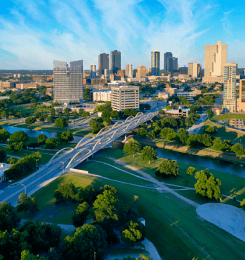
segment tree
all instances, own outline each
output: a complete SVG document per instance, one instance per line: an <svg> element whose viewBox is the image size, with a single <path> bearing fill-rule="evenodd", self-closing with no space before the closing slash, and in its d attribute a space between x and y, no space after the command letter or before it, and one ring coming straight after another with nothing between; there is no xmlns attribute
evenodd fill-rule
<svg viewBox="0 0 245 260"><path fill-rule="evenodd" d="M71 109L67 108L65 108L64 111L65 114L68 115L70 114Z"/></svg>
<svg viewBox="0 0 245 260"><path fill-rule="evenodd" d="M93 134L97 134L103 127L101 124L96 122L96 124L95 122L92 126L92 132Z"/></svg>
<svg viewBox="0 0 245 260"><path fill-rule="evenodd" d="M45 257L41 257L41 258L30 253L30 251L26 250L25 250L21 252L21 259L19 260L40 260L38 259L43 260L47 260L49 259Z"/></svg>
<svg viewBox="0 0 245 260"><path fill-rule="evenodd" d="M213 116L213 112L212 109L208 109L206 112L208 116L211 116L209 117Z"/></svg>
<svg viewBox="0 0 245 260"><path fill-rule="evenodd" d="M73 134L69 131L65 131L61 133L60 137L61 141L65 142L66 143L71 142L69 141L73 141Z"/></svg>
<svg viewBox="0 0 245 260"><path fill-rule="evenodd" d="M47 122L50 123L54 122L54 117L50 116L47 117Z"/></svg>
<svg viewBox="0 0 245 260"><path fill-rule="evenodd" d="M28 147L35 149L36 148L40 146L41 145L37 142L32 142L28 144Z"/></svg>
<svg viewBox="0 0 245 260"><path fill-rule="evenodd" d="M178 166L178 163L176 161L169 159L163 159L163 160L159 166L155 173L156 175L156 176L164 178L171 177L177 177L180 173Z"/></svg>
<svg viewBox="0 0 245 260"><path fill-rule="evenodd" d="M147 129L142 127L138 130L137 135L143 136L146 136L147 132Z"/></svg>
<svg viewBox="0 0 245 260"><path fill-rule="evenodd" d="M29 117L25 119L25 123L28 124L32 124L36 122L36 118L34 117Z"/></svg>
<svg viewBox="0 0 245 260"><path fill-rule="evenodd" d="M202 170L200 171L195 173L195 178L197 179L197 183L194 186L196 190L196 193L200 194L200 195L208 198L213 199L213 198L217 200L218 199L221 197L221 193L220 189L221 181L213 176L212 174L204 170Z"/></svg>
<svg viewBox="0 0 245 260"><path fill-rule="evenodd" d="M6 157L6 153L4 149L2 148L0 148L0 161L2 162Z"/></svg>
<svg viewBox="0 0 245 260"><path fill-rule="evenodd" d="M68 120L67 122L66 118L62 118L60 117L56 119L55 122L55 127L60 128L67 127L68 125Z"/></svg>
<svg viewBox="0 0 245 260"><path fill-rule="evenodd" d="M9 137L10 137L10 133L8 132L4 129L0 129L0 142L6 142Z"/></svg>
<svg viewBox="0 0 245 260"><path fill-rule="evenodd" d="M73 183L69 183L65 182L66 183L60 183L57 190L55 190L54 196L56 199L56 204L71 202L74 203L76 200L76 189Z"/></svg>
<svg viewBox="0 0 245 260"><path fill-rule="evenodd" d="M130 108L128 108L123 111L124 115L128 117L131 116L136 116L137 112L136 109Z"/></svg>
<svg viewBox="0 0 245 260"><path fill-rule="evenodd" d="M91 96L92 88L85 88L84 91L83 95L84 93L84 100L89 101L91 101Z"/></svg>
<svg viewBox="0 0 245 260"><path fill-rule="evenodd" d="M94 201L93 206L95 217L97 222L101 222L109 220L111 223L115 222L119 220L118 211L118 206L119 202L114 193L110 190L105 190L103 193L98 195L96 200Z"/></svg>
<svg viewBox="0 0 245 260"><path fill-rule="evenodd" d="M24 149L24 145L23 142L15 142L17 143L13 143L9 145L7 145L7 150L10 151L11 151L11 150L15 152L20 151L22 151Z"/></svg>
<svg viewBox="0 0 245 260"><path fill-rule="evenodd" d="M120 118L119 117L119 112L114 110L115 111L111 111L110 117L116 119Z"/></svg>
<svg viewBox="0 0 245 260"><path fill-rule="evenodd" d="M20 221L20 218L17 216L15 208L9 203L5 202L4 202L0 204L0 229L1 231L5 231L6 230L10 232L12 229L17 227Z"/></svg>
<svg viewBox="0 0 245 260"><path fill-rule="evenodd" d="M149 163L157 158L157 153L154 149L149 146L145 146L142 151L140 158L143 161L148 161L149 164L151 164Z"/></svg>
<svg viewBox="0 0 245 260"><path fill-rule="evenodd" d="M194 167L193 167L189 167L186 172L186 174L193 176L191 175L195 174L196 170Z"/></svg>
<svg viewBox="0 0 245 260"><path fill-rule="evenodd" d="M141 146L139 142L134 140L130 140L130 141L124 144L124 152L134 156L135 154L135 152L140 152L141 150Z"/></svg>
<svg viewBox="0 0 245 260"><path fill-rule="evenodd" d="M216 133L217 133L217 127L213 126L209 126L209 127L205 129L205 132L212 135Z"/></svg>
<svg viewBox="0 0 245 260"><path fill-rule="evenodd" d="M145 236L145 228L143 224L142 224L138 221L136 222L130 221L125 225L125 229L121 231L121 237L124 242L133 246L138 242L140 242L144 240Z"/></svg>
<svg viewBox="0 0 245 260"><path fill-rule="evenodd" d="M213 148L216 150L225 152L226 151L230 151L231 148L233 144L232 143L230 140L226 140L222 141L221 138L217 137L219 138L215 138L213 142Z"/></svg>
<svg viewBox="0 0 245 260"><path fill-rule="evenodd" d="M84 224L89 213L89 204L87 202L83 202L83 203L78 205L72 218L73 222L73 225L76 227L82 226Z"/></svg>
<svg viewBox="0 0 245 260"><path fill-rule="evenodd" d="M45 149L54 149L59 145L59 141L55 138L51 137L52 138L48 138L45 142Z"/></svg>
<svg viewBox="0 0 245 260"><path fill-rule="evenodd" d="M232 151L237 155L235 156L244 155L245 150L244 149L242 145L238 143L234 145L233 145L231 149L231 151Z"/></svg>
<svg viewBox="0 0 245 260"><path fill-rule="evenodd" d="M13 142L24 142L28 140L28 135L23 131L21 130L16 132L10 136L10 141Z"/></svg>
<svg viewBox="0 0 245 260"><path fill-rule="evenodd" d="M72 236L67 236L64 241L62 251L62 255L65 260L94 260L94 252L96 252L96 259L103 259L107 251L106 233L101 226L97 225L92 225L84 224L81 228L77 228L75 232Z"/></svg>
<svg viewBox="0 0 245 260"><path fill-rule="evenodd" d="M81 203L83 202L87 202L88 204L92 204L96 198L97 194L97 193L93 185L88 185L85 187L81 187L76 195L76 198L75 198L77 202Z"/></svg>
<svg viewBox="0 0 245 260"><path fill-rule="evenodd" d="M244 198L240 204L241 207L244 207L245 205L245 200Z"/></svg>
<svg viewBox="0 0 245 260"><path fill-rule="evenodd" d="M39 134L37 137L38 142L40 145L45 144L46 140L48 139L46 135L42 134Z"/></svg>
<svg viewBox="0 0 245 260"><path fill-rule="evenodd" d="M19 160L17 158L11 157L7 159L7 162L10 164L14 164Z"/></svg>
<svg viewBox="0 0 245 260"><path fill-rule="evenodd" d="M17 212L24 212L26 214L28 213L30 215L37 213L39 211L37 203L35 197L27 197L27 194L25 193L21 193L18 200L17 201Z"/></svg>

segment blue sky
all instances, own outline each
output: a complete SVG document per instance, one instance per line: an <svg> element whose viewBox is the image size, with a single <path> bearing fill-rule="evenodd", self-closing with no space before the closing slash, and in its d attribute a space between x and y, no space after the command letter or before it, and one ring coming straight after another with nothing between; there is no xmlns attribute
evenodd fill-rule
<svg viewBox="0 0 245 260"><path fill-rule="evenodd" d="M219 40L228 45L228 62L237 62L239 67L245 67L245 21L244 17L245 9L244 1L240 0L229 1L225 0L160 0L156 1L147 0L143 1L137 0L68 0L17 0L11 1L7 0L1 2L0 17L0 69L52 69L52 64L54 59L69 61L83 59L84 63L84 69L89 69L89 64L98 64L98 53L108 53L115 49L120 50L122 54L122 68L128 63L132 63L134 68L140 65L150 66L150 54L152 50L159 50L161 54L161 70L163 66L163 52L171 51L175 57L179 57L179 66L183 66L191 62L198 62L204 65L204 50L205 44L214 44Z"/></svg>

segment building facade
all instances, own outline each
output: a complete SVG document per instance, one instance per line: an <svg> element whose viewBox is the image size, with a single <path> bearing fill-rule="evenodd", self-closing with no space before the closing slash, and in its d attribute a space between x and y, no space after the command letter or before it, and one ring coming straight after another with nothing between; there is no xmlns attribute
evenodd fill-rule
<svg viewBox="0 0 245 260"><path fill-rule="evenodd" d="M67 63L63 61L57 61L56 59L53 63L53 69L54 81L53 79L54 87L54 102L65 103L73 103L78 102L80 103L83 99L83 62L82 60L76 61L72 61L68 66Z"/></svg>
<svg viewBox="0 0 245 260"><path fill-rule="evenodd" d="M99 75L100 75L104 74L104 70L107 69L109 70L109 54L103 53L99 55L98 56L98 61L99 71Z"/></svg>
<svg viewBox="0 0 245 260"><path fill-rule="evenodd" d="M168 52L164 53L164 70L165 72L170 70L169 69L169 68L167 63L169 58L172 58L172 53L171 52Z"/></svg>
<svg viewBox="0 0 245 260"><path fill-rule="evenodd" d="M241 79L239 83L239 100L238 98L239 106L237 107L237 111L240 112L245 113L245 79Z"/></svg>
<svg viewBox="0 0 245 260"><path fill-rule="evenodd" d="M146 67L142 65L140 66L138 66L136 76L136 78L145 78L146 76Z"/></svg>
<svg viewBox="0 0 245 260"><path fill-rule="evenodd" d="M105 101L103 102L111 101L111 91L109 90L101 90L99 91L94 91L93 94L93 101Z"/></svg>
<svg viewBox="0 0 245 260"><path fill-rule="evenodd" d="M90 77L91 79L96 77L96 65L90 65Z"/></svg>
<svg viewBox="0 0 245 260"><path fill-rule="evenodd" d="M227 44L222 44L222 41L217 41L217 44L213 45L205 45L205 56L204 73L203 82L208 83L213 83L218 79L221 81L224 74L224 66L227 62ZM222 83L224 83L223 82L219 82Z"/></svg>
<svg viewBox="0 0 245 260"><path fill-rule="evenodd" d="M188 63L188 75L193 78L201 77L201 64L195 63Z"/></svg>
<svg viewBox="0 0 245 260"><path fill-rule="evenodd" d="M121 86L117 87L112 87L111 90L111 105L112 109L117 111L121 111L125 109L130 108L139 109L139 87L137 86Z"/></svg>
<svg viewBox="0 0 245 260"><path fill-rule="evenodd" d="M237 64L235 63L228 63L224 65L224 87L223 106L223 111L226 112L237 112L237 108L236 89L236 74Z"/></svg>
<svg viewBox="0 0 245 260"><path fill-rule="evenodd" d="M160 75L160 52L156 50L154 51L152 51L151 54L151 75L158 76Z"/></svg>
<svg viewBox="0 0 245 260"><path fill-rule="evenodd" d="M110 59L111 65L111 73L116 74L118 70L121 70L121 52L116 50L112 51L111 50L111 55Z"/></svg>
<svg viewBox="0 0 245 260"><path fill-rule="evenodd" d="M125 67L125 76L129 78L133 78L133 65L131 64L126 64Z"/></svg>

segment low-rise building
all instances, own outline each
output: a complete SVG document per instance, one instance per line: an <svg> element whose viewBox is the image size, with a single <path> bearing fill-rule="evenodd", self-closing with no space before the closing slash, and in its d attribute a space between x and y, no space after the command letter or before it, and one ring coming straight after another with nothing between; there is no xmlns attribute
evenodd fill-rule
<svg viewBox="0 0 245 260"><path fill-rule="evenodd" d="M179 107L178 109L166 110L165 113L173 116L180 117L188 117L189 113L190 115L190 110L189 108L185 108Z"/></svg>
<svg viewBox="0 0 245 260"><path fill-rule="evenodd" d="M220 115L221 113L221 109L216 107L211 109L213 110L212 111L214 115Z"/></svg>
<svg viewBox="0 0 245 260"><path fill-rule="evenodd" d="M158 98L161 99L168 99L169 95L167 92L159 92L158 94Z"/></svg>
<svg viewBox="0 0 245 260"><path fill-rule="evenodd" d="M39 86L38 85L37 83L16 83L16 88L18 88L22 90L23 89L35 89Z"/></svg>
<svg viewBox="0 0 245 260"><path fill-rule="evenodd" d="M137 86L121 86L117 87L112 87L111 90L111 105L112 109L117 111L121 111L125 109L130 108L139 109L139 87Z"/></svg>
<svg viewBox="0 0 245 260"><path fill-rule="evenodd" d="M14 88L15 87L15 83L14 82L6 81L0 81L0 89L5 89Z"/></svg>
<svg viewBox="0 0 245 260"><path fill-rule="evenodd" d="M107 101L111 101L111 90L101 90L97 91L93 91L93 101L102 101L106 102Z"/></svg>

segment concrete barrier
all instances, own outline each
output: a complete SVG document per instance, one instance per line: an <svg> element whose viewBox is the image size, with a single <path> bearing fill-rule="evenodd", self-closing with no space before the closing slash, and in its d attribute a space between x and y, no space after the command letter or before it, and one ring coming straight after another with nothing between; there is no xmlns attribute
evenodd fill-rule
<svg viewBox="0 0 245 260"><path fill-rule="evenodd" d="M84 170L74 169L75 168L70 168L70 171L84 174L89 174L89 172Z"/></svg>

